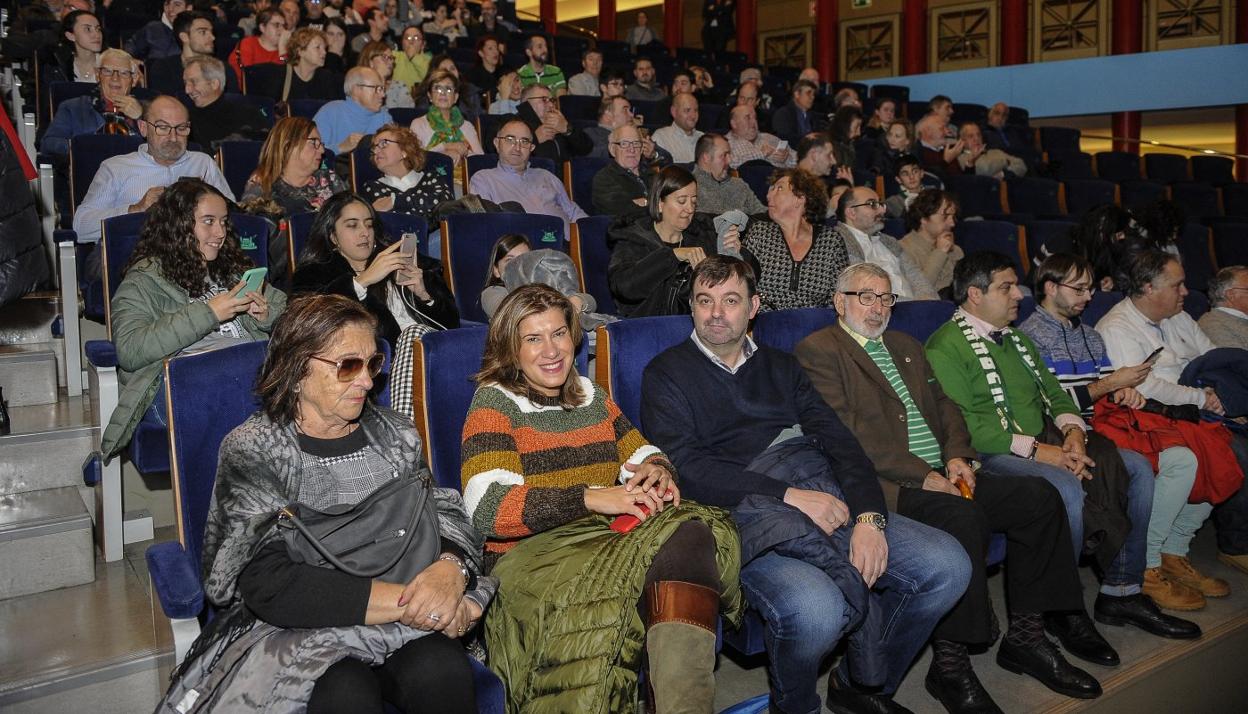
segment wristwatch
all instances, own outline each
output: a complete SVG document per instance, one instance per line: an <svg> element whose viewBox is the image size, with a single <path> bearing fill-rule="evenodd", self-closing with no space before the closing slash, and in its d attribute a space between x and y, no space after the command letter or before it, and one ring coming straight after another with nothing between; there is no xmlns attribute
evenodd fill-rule
<svg viewBox="0 0 1248 714"><path fill-rule="evenodd" d="M879 513L865 513L861 514L855 518L855 524L861 523L870 525L882 532L885 530L887 523L885 516Z"/></svg>
<svg viewBox="0 0 1248 714"><path fill-rule="evenodd" d="M1078 432L1085 446L1087 442L1087 434L1083 429L1076 425L1072 425L1065 428L1062 433L1064 439L1068 438L1072 432Z"/></svg>

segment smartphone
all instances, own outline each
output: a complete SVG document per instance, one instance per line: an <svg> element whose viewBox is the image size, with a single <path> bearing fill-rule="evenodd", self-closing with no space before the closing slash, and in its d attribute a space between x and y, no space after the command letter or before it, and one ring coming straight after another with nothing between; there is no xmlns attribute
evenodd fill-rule
<svg viewBox="0 0 1248 714"><path fill-rule="evenodd" d="M641 521L635 516L631 514L623 514L616 517L612 522L610 528L622 534L627 533L639 525ZM638 508L648 515L650 514L650 510L647 506L638 504Z"/></svg>
<svg viewBox="0 0 1248 714"><path fill-rule="evenodd" d="M242 275L242 279L246 284L235 295L236 298L251 292L260 292L268 272L267 267L257 267L247 271Z"/></svg>
<svg viewBox="0 0 1248 714"><path fill-rule="evenodd" d="M1162 346L1153 351L1143 362L1142 364L1153 365L1159 358L1161 353L1164 349L1164 346Z"/></svg>
<svg viewBox="0 0 1248 714"><path fill-rule="evenodd" d="M419 247L419 238L418 234L411 232L402 233L401 240L400 254L410 256L413 264L416 264Z"/></svg>

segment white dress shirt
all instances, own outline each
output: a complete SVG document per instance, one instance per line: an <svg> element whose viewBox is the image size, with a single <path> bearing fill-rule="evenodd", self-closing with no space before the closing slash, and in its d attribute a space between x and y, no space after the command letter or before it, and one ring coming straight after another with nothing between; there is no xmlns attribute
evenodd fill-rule
<svg viewBox="0 0 1248 714"><path fill-rule="evenodd" d="M1143 396L1171 405L1191 404L1200 407L1204 407L1207 396L1203 389L1177 384L1183 369L1194 359L1216 347L1185 311L1156 323L1144 316L1128 297L1116 305L1094 326L1104 339L1108 356L1115 366L1140 365L1157 347L1164 347L1146 380L1136 388Z"/></svg>

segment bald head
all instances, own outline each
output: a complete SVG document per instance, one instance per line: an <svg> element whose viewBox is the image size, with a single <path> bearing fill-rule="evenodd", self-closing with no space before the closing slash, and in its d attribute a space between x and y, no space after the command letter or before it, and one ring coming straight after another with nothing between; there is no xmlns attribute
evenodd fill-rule
<svg viewBox="0 0 1248 714"><path fill-rule="evenodd" d="M987 122L990 126L1000 129L1004 127L1008 119L1009 111L1009 106L1003 102L993 104L988 113Z"/></svg>
<svg viewBox="0 0 1248 714"><path fill-rule="evenodd" d="M696 126L699 116L698 103L694 95L687 93L674 95L672 102L671 113L673 120L673 124L686 133L692 132Z"/></svg>

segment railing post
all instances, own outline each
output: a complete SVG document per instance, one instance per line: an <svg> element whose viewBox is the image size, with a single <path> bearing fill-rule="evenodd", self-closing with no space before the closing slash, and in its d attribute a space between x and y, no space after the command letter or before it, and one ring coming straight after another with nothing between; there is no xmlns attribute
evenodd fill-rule
<svg viewBox="0 0 1248 714"><path fill-rule="evenodd" d="M68 396L75 396L83 392L82 374L82 348L80 336L80 308L78 300L78 282L76 272L76 245L72 242L66 241L58 244L60 285L64 348L65 367ZM105 413L105 421L100 424L101 433L111 414L110 410Z"/></svg>

